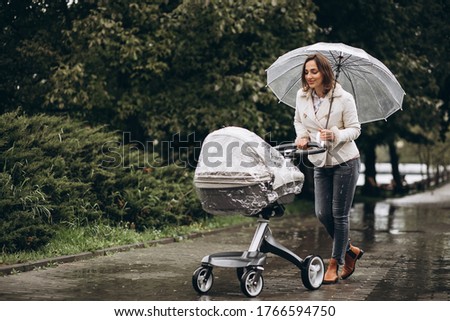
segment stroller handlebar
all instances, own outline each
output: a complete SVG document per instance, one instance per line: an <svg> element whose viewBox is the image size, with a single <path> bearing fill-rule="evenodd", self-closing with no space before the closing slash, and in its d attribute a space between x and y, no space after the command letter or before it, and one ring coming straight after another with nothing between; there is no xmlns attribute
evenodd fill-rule
<svg viewBox="0 0 450 321"><path fill-rule="evenodd" d="M279 145L273 147L277 150L285 157L291 157L317 154L325 152L327 149L319 143L315 142L308 142L307 147L307 149L298 149L295 143L288 143Z"/></svg>

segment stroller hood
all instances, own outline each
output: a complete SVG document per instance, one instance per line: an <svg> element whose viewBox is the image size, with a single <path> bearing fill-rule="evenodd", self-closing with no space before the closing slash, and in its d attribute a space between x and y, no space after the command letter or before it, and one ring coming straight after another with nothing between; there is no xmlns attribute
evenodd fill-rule
<svg viewBox="0 0 450 321"><path fill-rule="evenodd" d="M223 209L219 209L227 197L229 203L225 212L231 211L249 214L254 214L270 204L285 196L300 193L304 180L304 176L298 168L292 164L291 160L285 158L275 149L254 133L239 127L226 127L211 133L204 139L194 178L194 183L203 206L206 211L214 214L223 213ZM233 204L239 205L234 208Z"/></svg>

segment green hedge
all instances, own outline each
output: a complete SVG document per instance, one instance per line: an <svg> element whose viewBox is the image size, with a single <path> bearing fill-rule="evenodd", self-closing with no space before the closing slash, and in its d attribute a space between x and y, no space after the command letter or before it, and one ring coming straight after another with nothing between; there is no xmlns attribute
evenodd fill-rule
<svg viewBox="0 0 450 321"><path fill-rule="evenodd" d="M171 225L185 225L205 217L194 191L192 181L192 173L185 168L174 164L158 168L158 155L147 153L133 146L123 144L121 134L108 131L105 127L92 127L80 121L64 117L44 115L27 116L17 112L0 115L0 245L3 252L11 252L37 249L45 245L52 237L56 228L62 226L94 224L101 221L112 225L127 224L139 231Z"/></svg>

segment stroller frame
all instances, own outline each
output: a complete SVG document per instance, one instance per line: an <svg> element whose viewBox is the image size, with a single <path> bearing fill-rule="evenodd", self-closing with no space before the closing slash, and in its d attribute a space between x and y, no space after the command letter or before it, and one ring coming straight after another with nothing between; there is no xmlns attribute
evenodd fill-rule
<svg viewBox="0 0 450 321"><path fill-rule="evenodd" d="M301 271L301 275L304 286L310 290L315 290L321 287L324 274L324 265L321 256L309 255L304 260L275 240L269 226L269 217L282 216L284 212L284 206L280 204L272 204L271 206L262 210L259 214L256 230L251 243L247 251L239 252L224 252L212 254L204 257L201 262L202 264L193 274L192 281L194 289L200 294L204 294L208 292L213 284L213 276L212 271L214 267L235 268L240 282L241 290L247 297L254 297L260 294L264 285L264 281L262 275L266 261L266 253L272 253L285 259L297 266Z"/></svg>
<svg viewBox="0 0 450 321"><path fill-rule="evenodd" d="M269 221L271 217L280 216L284 214L284 204L288 203L293 200L293 195L285 195L253 215L258 217L257 226L251 243L248 250L240 252L225 252L217 253L205 256L201 262L201 266L196 269L192 276L192 284L195 290L200 294L206 294L212 287L214 279L213 272L213 267L235 268L240 284L241 291L248 297L255 297L260 294L264 286L263 272L267 257L266 253L272 253L289 261L299 268L301 272L301 278L304 286L310 290L316 290L320 288L323 282L324 274L324 264L322 258L316 255L310 255L303 259L276 241L269 227ZM315 154L327 151L323 146L317 143L308 143L308 149L300 151L293 142L287 144L279 145L275 147L285 158L293 158L298 156Z"/></svg>

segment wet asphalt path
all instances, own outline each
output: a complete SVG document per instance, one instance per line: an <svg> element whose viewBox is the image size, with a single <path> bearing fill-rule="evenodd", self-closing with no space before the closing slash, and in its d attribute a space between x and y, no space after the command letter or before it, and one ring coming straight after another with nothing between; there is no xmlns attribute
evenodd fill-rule
<svg viewBox="0 0 450 321"><path fill-rule="evenodd" d="M319 290L309 291L302 284L298 268L281 258L269 253L264 273L265 286L258 298L248 299L242 293L234 269L214 268L214 285L207 295L200 296L192 288L191 277L194 270L198 267L203 256L217 252L246 250L250 244L256 224L227 230L201 237L168 244L116 253L111 255L38 269L32 271L0 277L0 300L80 300L135 301L254 300L313 300L317 301L344 300L407 300L450 301L450 184L432 193L428 193L398 200L387 201L374 204L355 204L351 217L351 236L354 244L363 248L366 252L358 264L353 276L334 285L323 285ZM271 220L270 225L275 239L303 258L310 254L321 255L327 263L331 245L330 241L312 213L306 213L298 208L298 213Z"/></svg>

